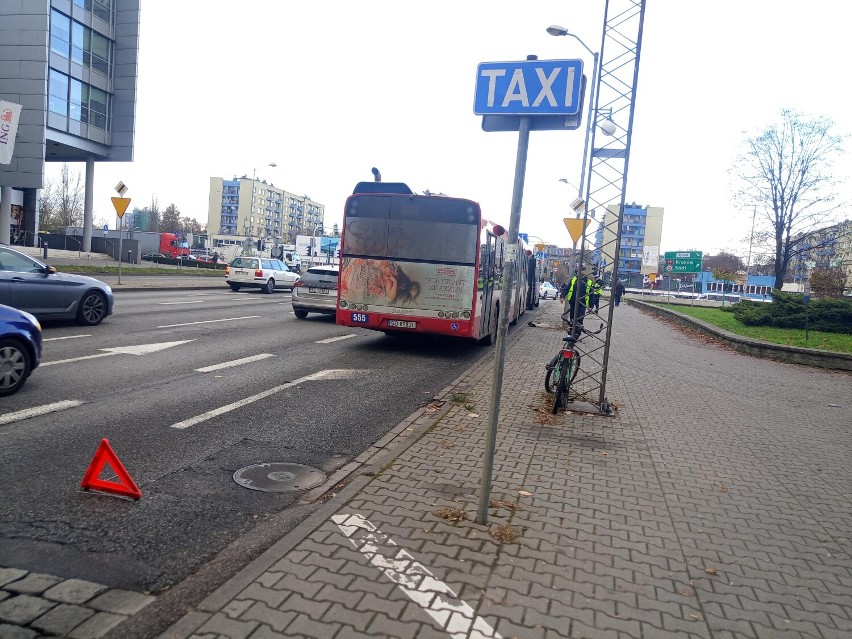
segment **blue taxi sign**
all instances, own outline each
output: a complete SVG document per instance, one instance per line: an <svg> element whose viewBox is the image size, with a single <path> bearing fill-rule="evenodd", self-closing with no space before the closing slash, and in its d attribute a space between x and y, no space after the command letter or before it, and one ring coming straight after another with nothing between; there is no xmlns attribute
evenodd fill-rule
<svg viewBox="0 0 852 639"><path fill-rule="evenodd" d="M474 113L478 115L576 115L581 109L581 92L583 64L582 60L528 60L512 62L487 62L478 64L477 71Z"/></svg>

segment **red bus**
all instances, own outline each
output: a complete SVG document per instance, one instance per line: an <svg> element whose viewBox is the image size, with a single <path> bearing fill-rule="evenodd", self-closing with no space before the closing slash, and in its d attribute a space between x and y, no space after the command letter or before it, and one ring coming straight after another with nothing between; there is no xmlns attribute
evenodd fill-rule
<svg viewBox="0 0 852 639"><path fill-rule="evenodd" d="M180 238L176 234L170 233L160 233L160 245L159 252L172 258L176 258L183 255L190 255L190 250L186 240Z"/></svg>
<svg viewBox="0 0 852 639"><path fill-rule="evenodd" d="M528 261L521 240L516 247L517 278L512 301L503 298L504 273L509 255L506 229L484 219L478 204L470 200L439 195L416 195L404 183L360 182L347 200L344 213L336 320L339 325L365 328L391 333L421 333L462 337L491 344L496 338L500 306L510 303L510 322L514 324L527 307Z"/></svg>

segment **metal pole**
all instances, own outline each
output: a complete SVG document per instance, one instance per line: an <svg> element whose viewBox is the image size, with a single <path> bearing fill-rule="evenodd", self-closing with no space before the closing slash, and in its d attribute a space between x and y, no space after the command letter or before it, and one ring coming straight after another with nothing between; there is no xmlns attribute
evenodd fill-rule
<svg viewBox="0 0 852 639"><path fill-rule="evenodd" d="M118 265L118 284L121 284L121 274L122 252L122 240L121 219L119 218L118 232L119 236Z"/></svg>
<svg viewBox="0 0 852 639"><path fill-rule="evenodd" d="M517 271L517 237L520 221L530 128L530 117L522 116L520 121L511 213L506 252L506 275L501 296L501 304L495 351L495 360L489 412L489 423L486 435L485 449L481 487L476 523L486 525L496 443L500 402L505 356L505 348L510 309L514 291L514 282Z"/></svg>

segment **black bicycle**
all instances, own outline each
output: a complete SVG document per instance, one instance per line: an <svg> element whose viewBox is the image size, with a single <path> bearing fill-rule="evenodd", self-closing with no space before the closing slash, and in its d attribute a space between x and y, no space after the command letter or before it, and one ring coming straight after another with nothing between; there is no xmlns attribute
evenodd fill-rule
<svg viewBox="0 0 852 639"><path fill-rule="evenodd" d="M551 412L556 415L559 409L564 406L567 401L573 401L568 397L570 387L579 373L582 355L576 344L584 333L590 335L599 334L603 329L603 325L595 331L588 330L581 324L571 325L566 313L562 313L562 320L569 323L569 334L562 338L565 343L546 366L545 388L547 392L555 395Z"/></svg>

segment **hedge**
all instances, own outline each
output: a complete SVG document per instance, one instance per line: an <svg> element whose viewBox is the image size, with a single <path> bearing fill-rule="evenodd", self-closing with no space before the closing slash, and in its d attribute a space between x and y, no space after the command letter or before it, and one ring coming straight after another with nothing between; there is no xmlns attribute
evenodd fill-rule
<svg viewBox="0 0 852 639"><path fill-rule="evenodd" d="M827 298L813 299L806 307L803 294L787 293L776 290L772 292L773 300L770 304L743 300L729 307L736 319L748 326L771 326L781 328L789 328L804 329L806 325L811 330L845 334L852 334L852 299L841 299Z"/></svg>

